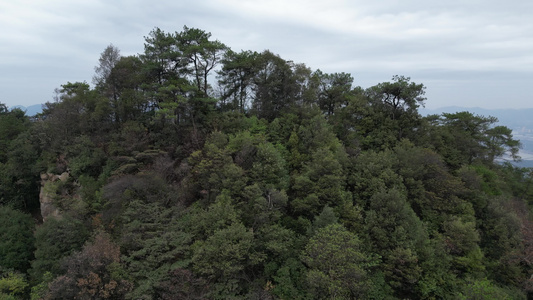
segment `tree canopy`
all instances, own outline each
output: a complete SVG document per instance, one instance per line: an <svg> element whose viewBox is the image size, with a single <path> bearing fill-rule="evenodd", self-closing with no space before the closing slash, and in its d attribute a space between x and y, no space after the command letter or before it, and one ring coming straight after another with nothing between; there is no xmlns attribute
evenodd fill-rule
<svg viewBox="0 0 533 300"><path fill-rule="evenodd" d="M533 171L500 162L502 158L518 159L519 141L496 118L461 112L422 117L417 109L425 104L425 86L401 75L368 88L355 86L357 77L344 72L326 73L281 57L271 51L233 50L204 30L187 27L171 34L155 27L145 38L143 54L124 56L112 43L103 50L95 68L94 87L85 82L68 82L58 87L54 100L44 105L43 113L31 118L0 103L0 222L3 230L0 241L0 298L13 299L449 299L526 299L533 295L533 226L530 213L533 202ZM43 216L53 207L55 214Z"/></svg>

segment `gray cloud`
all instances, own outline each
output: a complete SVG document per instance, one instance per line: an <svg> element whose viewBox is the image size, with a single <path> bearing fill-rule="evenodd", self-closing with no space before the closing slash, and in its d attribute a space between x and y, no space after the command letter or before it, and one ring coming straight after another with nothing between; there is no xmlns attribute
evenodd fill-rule
<svg viewBox="0 0 533 300"><path fill-rule="evenodd" d="M67 1L63 0L43 1L25 0L0 3L0 90L0 101L11 106L19 104L28 105L52 100L53 90L68 81L91 81L93 70L103 49L111 42L120 49L124 56L143 52L143 39L155 26L169 32L180 31L184 25L205 30L235 50L271 50L286 59L304 63L313 69L321 69L327 72L350 72L355 78L356 84L366 87L388 80L395 74L405 75L427 86L427 107L434 108L448 105L479 106L488 108L509 107L532 107L526 87L532 83L533 75L533 4L528 1L451 1L438 3L418 0L354 1L333 0L327 1L278 0L266 1L237 0L173 1Z"/></svg>

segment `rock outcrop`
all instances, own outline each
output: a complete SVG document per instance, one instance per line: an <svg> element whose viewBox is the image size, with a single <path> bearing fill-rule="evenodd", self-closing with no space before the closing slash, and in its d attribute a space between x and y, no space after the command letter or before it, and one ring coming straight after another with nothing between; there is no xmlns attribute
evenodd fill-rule
<svg viewBox="0 0 533 300"><path fill-rule="evenodd" d="M60 175L49 173L43 173L40 175L41 181L41 185L39 199L40 203L41 215L44 223L49 216L56 217L60 217L60 210L54 204L54 199L56 195L55 191L51 191L45 187L50 184L59 180L63 182L67 181L69 177L69 172L65 172Z"/></svg>

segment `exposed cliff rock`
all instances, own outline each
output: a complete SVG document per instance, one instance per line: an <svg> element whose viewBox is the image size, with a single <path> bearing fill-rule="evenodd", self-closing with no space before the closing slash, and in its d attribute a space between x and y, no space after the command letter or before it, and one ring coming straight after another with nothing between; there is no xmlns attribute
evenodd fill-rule
<svg viewBox="0 0 533 300"><path fill-rule="evenodd" d="M69 179L69 172L65 172L59 175L48 173L43 173L40 175L41 181L41 185L39 199L40 203L41 215L44 223L49 216L60 217L60 212L59 208L54 205L54 200L57 194L55 190L49 188L54 183L58 181L65 182Z"/></svg>

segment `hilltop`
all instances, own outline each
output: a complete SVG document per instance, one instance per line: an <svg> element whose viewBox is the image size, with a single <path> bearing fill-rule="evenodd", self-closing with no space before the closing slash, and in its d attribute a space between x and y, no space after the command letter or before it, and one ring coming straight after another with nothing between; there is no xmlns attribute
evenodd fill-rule
<svg viewBox="0 0 533 300"><path fill-rule="evenodd" d="M124 56L112 45L105 48L95 66L94 87L85 82L68 82L59 87L54 101L45 103L39 118L31 118L20 110L10 110L0 102L0 232L0 298L19 299L473 299L528 299L533 293L533 225L530 213L533 203L533 171L500 161L518 159L519 143L512 129L490 115L461 111L424 115L420 109L427 101L425 85L400 74L367 88L355 86L351 73L325 73L281 57L270 51L234 51L201 29L184 27L181 32L168 33L156 28L145 37L143 54Z"/></svg>

